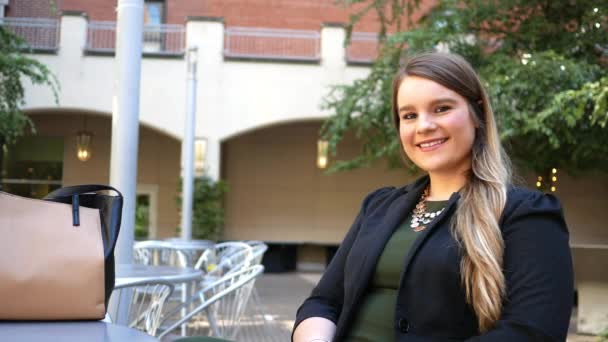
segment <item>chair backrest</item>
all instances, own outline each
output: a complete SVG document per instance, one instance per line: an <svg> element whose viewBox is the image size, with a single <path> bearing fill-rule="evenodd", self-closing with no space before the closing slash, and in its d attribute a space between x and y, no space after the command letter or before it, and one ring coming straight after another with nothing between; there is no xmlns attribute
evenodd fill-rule
<svg viewBox="0 0 608 342"><path fill-rule="evenodd" d="M256 278L263 273L264 267L260 265L254 265L229 274L209 284L200 290L186 302L176 307L170 312L164 315L161 325L163 330L157 337L161 338L176 328L187 322L194 323L193 320L199 320L198 324L193 324L199 331L194 334L201 335L208 335L230 339L234 339L238 333L240 319L247 305ZM187 311L186 316L181 316L181 311L185 307Z"/></svg>
<svg viewBox="0 0 608 342"><path fill-rule="evenodd" d="M127 320L121 320L120 317L111 317L112 321L117 322L124 321L128 322L128 326L143 331L152 336L156 335L157 330L159 326L162 312L168 298L172 293L174 288L172 284L159 281L150 282L150 280L145 282L133 283L126 286L122 286L116 287L112 295L118 297L116 302L121 303L121 298L126 297L125 302L129 303L129 309L124 311L127 316ZM119 309L117 314L122 313Z"/></svg>
<svg viewBox="0 0 608 342"><path fill-rule="evenodd" d="M253 248L245 242L224 242L223 243L219 243L208 249L203 253L195 265L195 268L200 269L209 277L220 277L234 272L253 264Z"/></svg>
<svg viewBox="0 0 608 342"><path fill-rule="evenodd" d="M142 241L134 243L133 252L134 262L138 264L151 265L166 265L180 267L187 267L187 256L181 251L171 245L171 243L163 241L147 240L149 241Z"/></svg>
<svg viewBox="0 0 608 342"><path fill-rule="evenodd" d="M258 265L262 263L262 260L265 253L268 249L268 245L261 241L247 241L247 242L252 248L252 264L254 265Z"/></svg>

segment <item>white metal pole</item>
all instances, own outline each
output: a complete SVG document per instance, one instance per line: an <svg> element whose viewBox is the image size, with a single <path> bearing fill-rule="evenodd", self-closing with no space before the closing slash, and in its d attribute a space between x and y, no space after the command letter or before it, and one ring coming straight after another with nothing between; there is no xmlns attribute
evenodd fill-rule
<svg viewBox="0 0 608 342"><path fill-rule="evenodd" d="M194 148L196 101L196 95L197 81L196 74L198 54L197 53L197 47L192 47L188 49L187 60L187 82L186 113L184 137L182 142L183 158L182 204L181 221L181 237L186 240L192 239L192 217L194 178Z"/></svg>
<svg viewBox="0 0 608 342"><path fill-rule="evenodd" d="M132 263L132 248L134 237L137 174L139 117L140 76L142 49L144 0L119 0L117 8L115 78L113 104L110 173L110 183L123 193L124 199L121 229L116 250L116 257L117 263Z"/></svg>

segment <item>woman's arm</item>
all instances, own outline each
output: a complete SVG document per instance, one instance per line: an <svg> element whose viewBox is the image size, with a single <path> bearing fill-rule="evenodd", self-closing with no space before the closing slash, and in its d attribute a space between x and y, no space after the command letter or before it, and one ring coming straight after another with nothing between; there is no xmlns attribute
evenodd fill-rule
<svg viewBox="0 0 608 342"><path fill-rule="evenodd" d="M298 325L293 335L293 342L331 342L335 333L336 325L331 321L325 318L319 317L312 317L304 320Z"/></svg>
<svg viewBox="0 0 608 342"><path fill-rule="evenodd" d="M313 340L319 337L315 329L319 328L323 330L323 335L329 342L333 339L336 329L336 323L338 320L341 312L344 299L344 271L348 255L354 242L355 241L369 204L373 199L379 197L381 193L389 192L393 188L382 188L372 193L366 197L354 222L320 280L313 290L311 294L298 309L291 340L299 342L323 342ZM299 327L306 322L306 324L303 328Z"/></svg>
<svg viewBox="0 0 608 342"><path fill-rule="evenodd" d="M494 329L466 341L523 341L565 341L573 303L573 273L571 255L568 240L568 233L559 201L554 196L537 193L527 193L527 198L507 216L502 226L505 248L503 267L506 279L507 295L504 301L502 315Z"/></svg>

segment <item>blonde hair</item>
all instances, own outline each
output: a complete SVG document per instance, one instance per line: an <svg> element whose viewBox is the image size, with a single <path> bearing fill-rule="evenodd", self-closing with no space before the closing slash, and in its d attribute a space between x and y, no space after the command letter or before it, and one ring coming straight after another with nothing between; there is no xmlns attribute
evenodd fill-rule
<svg viewBox="0 0 608 342"><path fill-rule="evenodd" d="M399 71L393 83L393 120L398 132L400 121L397 106L397 93L402 80L408 76L418 76L434 81L464 97L469 105L469 110L476 126L474 142L472 148L472 163L468 182L460 191L460 198L456 212L451 223L451 231L463 250L460 267L462 284L465 291L467 303L472 306L477 317L480 332L485 332L492 328L500 318L505 291L505 278L503 272L504 243L498 223L507 199L507 187L511 180L511 171L510 162L501 145L497 126L488 96L478 76L468 62L458 55L445 53L425 53L411 57Z"/></svg>

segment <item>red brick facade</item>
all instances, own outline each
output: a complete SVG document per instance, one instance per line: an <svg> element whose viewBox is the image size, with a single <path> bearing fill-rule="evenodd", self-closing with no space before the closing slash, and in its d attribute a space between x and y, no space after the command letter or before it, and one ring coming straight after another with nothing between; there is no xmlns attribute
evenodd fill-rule
<svg viewBox="0 0 608 342"><path fill-rule="evenodd" d="M164 22L171 24L184 24L187 17L211 17L222 18L226 28L240 27L319 31L323 24L337 24L344 25L348 23L350 14L363 7L359 5L352 7L336 4L334 0L164 0ZM271 38L227 36L225 42L226 56L236 56L278 58L308 60L319 60L319 39L280 37ZM53 7L65 11L81 11L86 13L90 21L115 21L117 0L11 0L7 12L8 16L29 17L50 17L59 11L52 11ZM371 39L353 40L347 51L347 60L354 62L370 62L377 54L377 44L372 34ZM368 32L378 32L379 24L375 13L369 12L355 27L354 31L363 33ZM432 7L436 4L438 0L426 0L412 17L416 21ZM96 47L113 49L114 40L111 36L107 39L92 39L93 43L104 40L110 45ZM166 44L167 37L161 40ZM98 31L94 34L106 34Z"/></svg>
<svg viewBox="0 0 608 342"><path fill-rule="evenodd" d="M223 18L226 26L236 26L293 29L318 30L323 23L339 23L346 24L353 9L334 4L334 0L165 0L165 17L167 23L183 24L188 16L206 16ZM62 0L61 9L83 11L87 13L90 20L114 21L115 17L116 0ZM372 15L367 15L356 28L357 31L368 32L375 32L378 28L378 23L376 17ZM426 0L421 7L420 13L426 12L427 9L435 4L438 0ZM47 0L18 0L22 1L49 1ZM422 15L418 14L413 17L417 19Z"/></svg>
<svg viewBox="0 0 608 342"><path fill-rule="evenodd" d="M10 0L8 5L5 9L5 13L7 17L19 17L42 18L53 18L58 17L61 6L61 0Z"/></svg>

